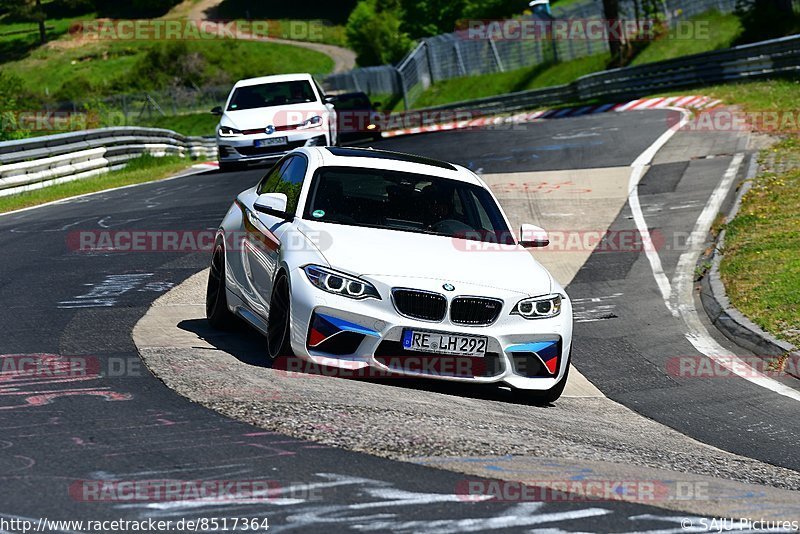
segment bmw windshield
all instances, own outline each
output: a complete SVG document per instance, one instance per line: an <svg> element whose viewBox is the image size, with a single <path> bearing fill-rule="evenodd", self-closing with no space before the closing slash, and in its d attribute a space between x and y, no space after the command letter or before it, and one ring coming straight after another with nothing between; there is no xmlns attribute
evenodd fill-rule
<svg viewBox="0 0 800 534"><path fill-rule="evenodd" d="M468 239L512 244L513 238L496 203L488 191L479 186L460 181L424 175L378 169L364 169L345 167L323 167L314 177L303 217L313 221L429 234Z"/></svg>

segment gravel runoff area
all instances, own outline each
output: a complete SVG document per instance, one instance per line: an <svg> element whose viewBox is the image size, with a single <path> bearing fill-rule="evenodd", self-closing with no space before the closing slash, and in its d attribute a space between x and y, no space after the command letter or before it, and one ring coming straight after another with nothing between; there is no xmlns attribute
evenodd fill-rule
<svg viewBox="0 0 800 534"><path fill-rule="evenodd" d="M516 403L507 391L455 385L451 383L394 379L366 381L271 369L265 355L262 338L245 327L229 333L214 332L205 324L203 301L207 271L195 275L156 301L134 330L134 340L148 368L175 392L222 414L276 432L337 447L484 476L514 480L550 480L571 471L606 479L678 481L702 481L708 495L695 499L671 500L649 504L690 513L723 515L750 510L752 516L782 518L800 513L800 474L708 446L642 416L602 396L564 397L548 408Z"/></svg>

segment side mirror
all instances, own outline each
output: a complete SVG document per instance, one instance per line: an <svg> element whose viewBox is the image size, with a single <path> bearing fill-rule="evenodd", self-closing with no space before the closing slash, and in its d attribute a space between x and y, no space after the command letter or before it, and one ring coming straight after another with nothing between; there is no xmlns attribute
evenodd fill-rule
<svg viewBox="0 0 800 534"><path fill-rule="evenodd" d="M216 106L209 112L212 114L221 116L223 113L222 107L220 106Z"/></svg>
<svg viewBox="0 0 800 534"><path fill-rule="evenodd" d="M337 101L337 97L332 95L330 96L326 96L323 98L323 102L327 104L333 104Z"/></svg>
<svg viewBox="0 0 800 534"><path fill-rule="evenodd" d="M520 245L527 248L538 247L545 247L549 245L550 241L547 233L543 228L529 224L522 224L520 230Z"/></svg>
<svg viewBox="0 0 800 534"><path fill-rule="evenodd" d="M254 209L260 212L270 215L288 220L293 219L292 215L288 214L286 211L288 200L287 195L282 193L265 193L258 196L254 203Z"/></svg>

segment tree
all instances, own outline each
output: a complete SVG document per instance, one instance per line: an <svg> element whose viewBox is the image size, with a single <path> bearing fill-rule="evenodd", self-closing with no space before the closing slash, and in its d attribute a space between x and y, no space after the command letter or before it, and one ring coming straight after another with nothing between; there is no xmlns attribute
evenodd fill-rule
<svg viewBox="0 0 800 534"><path fill-rule="evenodd" d="M409 51L413 43L408 34L401 30L403 15L402 9L396 0L361 0L350 15L345 30L346 37L352 49L356 52L358 64L362 66L377 65L397 62Z"/></svg>
<svg viewBox="0 0 800 534"><path fill-rule="evenodd" d="M624 60L623 55L622 43L619 38L618 31L614 26L618 24L619 16L619 0L603 0L603 6L605 23L608 31L608 43L611 54L613 66L621 66Z"/></svg>
<svg viewBox="0 0 800 534"><path fill-rule="evenodd" d="M41 0L0 0L0 12L7 12L7 21L32 22L37 22L38 26L40 43L45 44L47 40L46 27L46 13L41 4Z"/></svg>

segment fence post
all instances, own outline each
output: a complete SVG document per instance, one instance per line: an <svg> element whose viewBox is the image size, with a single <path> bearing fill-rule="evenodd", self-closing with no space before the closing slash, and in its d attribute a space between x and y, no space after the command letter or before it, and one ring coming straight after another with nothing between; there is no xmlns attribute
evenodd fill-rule
<svg viewBox="0 0 800 534"><path fill-rule="evenodd" d="M407 111L409 108L409 103L407 91L405 85L402 74L400 70L395 68L397 75L399 86L403 100L404 105L404 109Z"/></svg>
<svg viewBox="0 0 800 534"><path fill-rule="evenodd" d="M431 56L431 50L429 45L427 41L423 41L424 43L426 58L431 81L431 84L435 83L433 64Z"/></svg>
<svg viewBox="0 0 800 534"><path fill-rule="evenodd" d="M466 76L467 72L462 57L458 40L454 41L454 51L459 69L462 76Z"/></svg>
<svg viewBox="0 0 800 534"><path fill-rule="evenodd" d="M488 39L495 61L499 72L504 72L505 70L497 49L496 45L493 39L490 38Z"/></svg>

